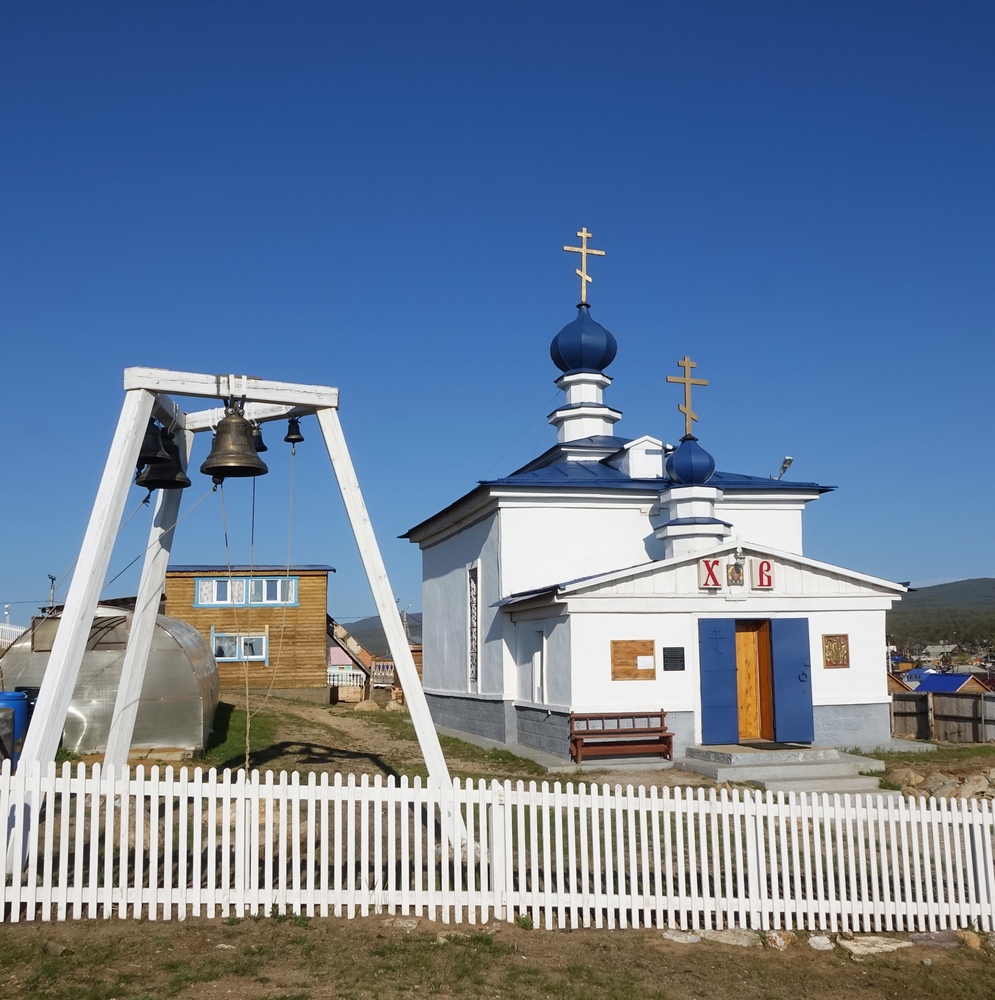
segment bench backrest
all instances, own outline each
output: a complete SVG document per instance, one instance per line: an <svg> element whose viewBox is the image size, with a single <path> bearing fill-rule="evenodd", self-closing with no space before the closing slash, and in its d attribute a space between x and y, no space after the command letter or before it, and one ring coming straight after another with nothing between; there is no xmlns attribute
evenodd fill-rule
<svg viewBox="0 0 995 1000"><path fill-rule="evenodd" d="M665 711L660 711L632 713L572 713L570 717L570 734L628 732L649 729L665 730Z"/></svg>

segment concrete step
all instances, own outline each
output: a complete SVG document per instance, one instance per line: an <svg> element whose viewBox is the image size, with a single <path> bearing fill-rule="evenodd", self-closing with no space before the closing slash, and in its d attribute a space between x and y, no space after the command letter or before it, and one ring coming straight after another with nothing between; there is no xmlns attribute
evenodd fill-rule
<svg viewBox="0 0 995 1000"><path fill-rule="evenodd" d="M833 761L839 760L842 755L837 748L803 745L765 743L748 745L689 745L686 750L686 756L691 759L727 765L735 765Z"/></svg>
<svg viewBox="0 0 995 1000"><path fill-rule="evenodd" d="M891 790L880 790L879 779L875 777L858 775L847 778L836 778L830 777L816 778L776 779L764 783L764 789L773 792L791 792L857 794L892 794Z"/></svg>
<svg viewBox="0 0 995 1000"><path fill-rule="evenodd" d="M842 778L859 776L862 769L859 765L847 762L827 762L823 764L812 763L800 764L778 763L744 766L726 766L688 760L680 762L686 769L708 776L717 781L734 783L753 782L762 784L774 780L796 780L808 778Z"/></svg>
<svg viewBox="0 0 995 1000"><path fill-rule="evenodd" d="M840 751L834 748L765 744L767 745L689 747L685 758L676 765L722 782L758 784L764 790L790 792L817 792L863 794L880 792L879 778L875 776L886 768L882 761Z"/></svg>

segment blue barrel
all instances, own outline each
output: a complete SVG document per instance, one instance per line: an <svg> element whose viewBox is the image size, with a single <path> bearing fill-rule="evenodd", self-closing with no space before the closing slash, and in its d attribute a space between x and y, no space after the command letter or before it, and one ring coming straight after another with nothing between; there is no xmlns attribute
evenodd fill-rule
<svg viewBox="0 0 995 1000"><path fill-rule="evenodd" d="M14 738L15 746L20 746L26 734L28 722L28 693L20 691L0 692L0 707L11 708L14 712Z"/></svg>
<svg viewBox="0 0 995 1000"><path fill-rule="evenodd" d="M15 685L14 692L23 692L27 695L28 701L28 724L30 724L40 690L40 686Z"/></svg>

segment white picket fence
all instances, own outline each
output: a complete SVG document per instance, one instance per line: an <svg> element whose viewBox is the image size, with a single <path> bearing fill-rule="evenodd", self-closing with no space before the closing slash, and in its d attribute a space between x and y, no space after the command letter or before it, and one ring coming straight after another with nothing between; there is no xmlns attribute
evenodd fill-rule
<svg viewBox="0 0 995 1000"><path fill-rule="evenodd" d="M0 771L0 813L8 817L3 911L6 921L104 917L163 919L285 913L320 915L414 914L448 922L472 924L527 915L540 927L802 928L837 931L939 930L958 926L992 930L995 878L993 813L989 801L904 799L881 796L789 795L744 791L454 781L451 788L394 778L260 773L123 769L63 765L12 774L6 761Z"/></svg>

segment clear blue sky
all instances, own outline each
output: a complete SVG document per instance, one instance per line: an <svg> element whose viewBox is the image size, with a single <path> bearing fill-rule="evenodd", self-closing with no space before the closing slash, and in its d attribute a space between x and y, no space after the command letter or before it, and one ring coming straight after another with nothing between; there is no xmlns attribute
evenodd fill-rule
<svg viewBox="0 0 995 1000"><path fill-rule="evenodd" d="M547 344L576 311L575 257L559 250L584 225L609 255L593 264L592 312L620 342L607 401L623 411L619 434L680 438L679 389L664 382L687 352L711 384L696 397L699 437L723 469L770 476L790 453L795 477L839 486L807 512L806 554L884 577L921 583L995 574L993 424L995 5L989 2L354 2L29 2L0 6L0 256L0 319L3 349L0 601L21 624L75 560L122 400L121 370L135 364L341 386L341 417L400 605L420 608L420 553L395 537L488 477L511 472L554 442L545 418L558 400ZM335 564L330 610L345 619L373 610L315 420L308 419L296 462L292 559ZM279 433L269 431L271 474L258 481L255 561L283 562L287 555L289 464ZM224 561L220 510L213 496L179 527L176 562ZM228 484L231 558L249 559L248 484ZM143 551L150 515L142 509L119 536L110 576ZM107 588L106 597L135 592L137 566ZM210 483L196 472L183 509L202 497Z"/></svg>

